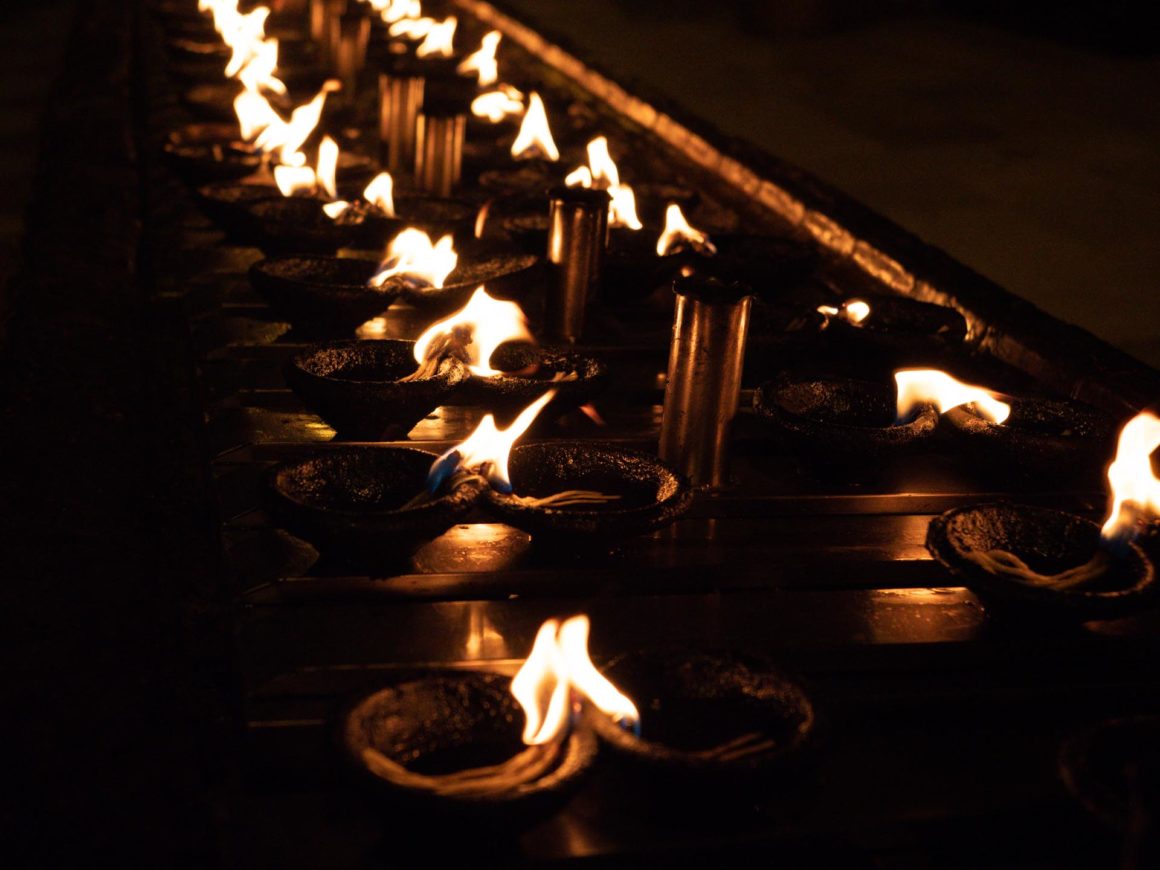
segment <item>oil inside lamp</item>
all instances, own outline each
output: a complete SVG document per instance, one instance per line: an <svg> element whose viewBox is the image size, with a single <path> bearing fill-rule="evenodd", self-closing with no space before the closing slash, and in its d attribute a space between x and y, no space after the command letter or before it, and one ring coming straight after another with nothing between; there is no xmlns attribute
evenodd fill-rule
<svg viewBox="0 0 1160 870"><path fill-rule="evenodd" d="M472 114L476 117L483 118L494 124L499 123L509 117L516 116L524 112L524 94L517 89L509 85L498 85L496 90L490 91L475 97L471 104Z"/></svg>
<svg viewBox="0 0 1160 870"><path fill-rule="evenodd" d="M544 104L538 93L532 92L529 97L526 111L517 136L511 148L511 156L517 160L539 158L554 162L559 160L560 154L551 132Z"/></svg>
<svg viewBox="0 0 1160 870"><path fill-rule="evenodd" d="M380 270L369 280L368 286L381 289L390 278L399 277L421 286L430 286L441 290L448 275L455 269L458 262L458 253L454 250L452 234L446 234L433 244L427 233L415 228L407 228L389 242L385 257L380 266Z"/></svg>
<svg viewBox="0 0 1160 870"><path fill-rule="evenodd" d="M493 30L482 36L480 48L475 52L467 56L457 67L457 72L462 75L469 75L476 72L478 78L478 83L481 87L495 84L498 79L498 65L495 54L503 36L499 31Z"/></svg>
<svg viewBox="0 0 1160 870"><path fill-rule="evenodd" d="M853 299L844 303L839 307L824 305L818 307L818 312L829 318L839 318L853 325L859 325L868 317L871 311L871 306L863 300Z"/></svg>
<svg viewBox="0 0 1160 870"><path fill-rule="evenodd" d="M1007 577L1028 585L1062 591L1076 588L1104 576L1111 567L1110 554L1126 550L1148 520L1160 516L1160 482L1153 470L1150 455L1160 447L1160 418L1146 412L1138 415L1125 425L1120 434L1116 454L1107 471L1111 492L1109 513L1100 531L1100 547L1088 562L1055 574L1047 575L1037 572L1016 554L1004 550L966 551L963 555L990 573Z"/></svg>
<svg viewBox="0 0 1160 870"><path fill-rule="evenodd" d="M717 250L707 234L691 226L682 211L679 204L672 203L667 206L665 218L665 227L658 239L656 247L657 256L662 257L688 249L708 255L715 255Z"/></svg>
<svg viewBox="0 0 1160 870"><path fill-rule="evenodd" d="M425 372L438 366L440 360L447 356L455 356L467 365L472 374L481 377L489 377L503 373L490 367L492 353L502 344L511 341L533 341L524 313L516 302L492 298L481 285L463 308L448 317L433 324L415 342L414 354L419 367L414 377L426 377Z"/></svg>
<svg viewBox="0 0 1160 870"><path fill-rule="evenodd" d="M354 203L338 199L323 205L323 211L331 219L345 223L358 222L365 216L368 210L373 210L385 217L396 217L393 194L394 185L392 176L388 172L382 171L364 188L361 200Z"/></svg>
<svg viewBox="0 0 1160 870"><path fill-rule="evenodd" d="M635 705L598 671L591 661L587 649L589 622L587 616L575 616L561 623L554 619L548 620L539 629L531 651L510 685L510 691L526 716L521 740L528 748L499 764L462 770L442 775L426 775L409 770L372 747L362 748L362 759L372 771L396 784L449 797L476 797L497 796L534 782L552 771L560 761L571 730L575 714L584 700L630 729L635 728L639 720Z"/></svg>
<svg viewBox="0 0 1160 870"><path fill-rule="evenodd" d="M908 419L919 406L933 404L941 414L955 407L970 404L979 415L996 424L1002 424L1011 414L1011 406L999 400L996 393L985 388L966 384L941 371L932 369L908 369L895 372L894 376L897 388L897 420L902 421Z"/></svg>
<svg viewBox="0 0 1160 870"><path fill-rule="evenodd" d="M611 198L609 210L609 226L614 227L623 227L638 231L644 227L637 214L635 195L631 187L620 182L618 167L610 155L607 137L599 136L590 141L587 147L588 165L579 167L565 177L565 185L607 190Z"/></svg>

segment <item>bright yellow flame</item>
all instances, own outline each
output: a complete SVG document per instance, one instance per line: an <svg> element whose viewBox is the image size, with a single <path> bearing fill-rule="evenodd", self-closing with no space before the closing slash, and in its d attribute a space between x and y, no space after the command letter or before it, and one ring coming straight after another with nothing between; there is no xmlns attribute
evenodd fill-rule
<svg viewBox="0 0 1160 870"><path fill-rule="evenodd" d="M587 148L589 163L574 170L565 177L565 185L608 190L611 198L609 213L610 226L639 230L644 228L637 214L634 192L629 185L620 183L618 169L609 152L607 137L601 136L589 141Z"/></svg>
<svg viewBox="0 0 1160 870"><path fill-rule="evenodd" d="M538 93L532 92L529 98L527 108L516 139L511 148L511 155L518 160L539 157L554 162L559 160L560 154L552 136L543 102Z"/></svg>
<svg viewBox="0 0 1160 870"><path fill-rule="evenodd" d="M689 224L679 205L671 202L666 209L665 227L658 239L656 249L658 256L666 256L684 247L689 247L710 255L716 253L716 248L706 233L696 229Z"/></svg>
<svg viewBox="0 0 1160 870"><path fill-rule="evenodd" d="M863 300L853 299L846 302L840 307L825 305L820 306L816 309L827 317L841 318L854 325L862 323L871 313L871 306Z"/></svg>
<svg viewBox="0 0 1160 870"><path fill-rule="evenodd" d="M1126 424L1120 434L1115 458L1106 471L1111 490L1111 505L1108 518L1102 528L1101 535L1105 540L1121 540L1133 537L1136 525L1143 516L1160 516L1160 481L1154 473L1151 462L1151 454L1160 448L1160 418L1151 413L1145 412L1139 414Z"/></svg>
<svg viewBox="0 0 1160 870"><path fill-rule="evenodd" d="M478 74L478 85L487 86L494 84L498 79L498 64L496 58L497 49L503 35L498 31L493 30L482 36L480 48L462 61L457 68L458 74L467 75L474 72Z"/></svg>
<svg viewBox="0 0 1160 870"><path fill-rule="evenodd" d="M421 0L369 0L371 6L380 16L381 20L385 23L391 24L406 18L421 18Z"/></svg>
<svg viewBox="0 0 1160 870"><path fill-rule="evenodd" d="M315 170L308 166L298 167L279 165L274 168L274 177L277 186L282 195L288 197L300 192L311 191L315 188L316 182Z"/></svg>
<svg viewBox="0 0 1160 870"><path fill-rule="evenodd" d="M236 76L245 89L256 92L265 89L284 96L287 92L286 85L274 75L277 68L279 45L277 39L268 39L258 43Z"/></svg>
<svg viewBox="0 0 1160 870"><path fill-rule="evenodd" d="M563 732L567 726L571 707L568 681L562 655L556 641L556 635L559 625L556 620L549 620L543 624L538 632L531 652L511 683L511 692L525 712L526 719L522 739L527 745L539 745L550 742Z"/></svg>
<svg viewBox="0 0 1160 870"><path fill-rule="evenodd" d="M618 722L632 728L638 727L640 718L635 704L598 671L589 657L588 646L590 623L587 616L581 615L566 620L557 633L558 643L562 653L570 685L601 711Z"/></svg>
<svg viewBox="0 0 1160 870"><path fill-rule="evenodd" d="M469 358L467 364L473 374L484 378L502 373L490 367L489 361L493 352L503 343L518 340L532 341L533 337L528 328L526 317L518 303L492 298L481 285L463 308L428 328L417 340L414 351L416 361L421 364L426 360L428 351L434 341L458 328L470 330L470 342L466 347Z"/></svg>
<svg viewBox="0 0 1160 870"><path fill-rule="evenodd" d="M517 89L508 85L500 85L498 89L478 96L471 102L471 110L474 116L486 119L493 124L501 122L507 117L519 115L524 111L523 94Z"/></svg>
<svg viewBox="0 0 1160 870"><path fill-rule="evenodd" d="M992 422L999 424L1004 422L1010 414L1011 406L997 399L997 394L985 388L966 384L955 379L943 371L930 369L910 369L897 371L894 376L897 387L897 416L899 420L905 419L921 404L932 404L936 406L940 414L958 406L973 403L981 415Z"/></svg>
<svg viewBox="0 0 1160 870"><path fill-rule="evenodd" d="M382 171L367 185L363 192L363 198L369 205L373 206L388 217L395 217L396 215L393 197L393 178L388 172Z"/></svg>
<svg viewBox="0 0 1160 870"><path fill-rule="evenodd" d="M310 102L294 109L289 122L279 120L266 126L257 137L255 144L262 151L278 151L278 163L290 166L300 167L306 164L305 155L300 151L302 146L320 121L327 94L333 91L341 89L341 84L335 80L328 80Z"/></svg>
<svg viewBox="0 0 1160 870"><path fill-rule="evenodd" d="M569 187L578 187L591 188L593 183L593 178L590 169L586 166L579 166L571 172L565 177L565 185Z"/></svg>
<svg viewBox="0 0 1160 870"><path fill-rule="evenodd" d="M416 50L416 55L421 58L428 57L451 57L454 51L454 37L457 26L457 17L450 16L441 22L433 24L427 33L423 41Z"/></svg>
<svg viewBox="0 0 1160 870"><path fill-rule="evenodd" d="M238 119L241 138L245 141L251 140L264 129L272 124L279 124L283 123L282 119L270 105L267 99L260 94L250 90L245 90L235 98L233 105Z"/></svg>
<svg viewBox="0 0 1160 870"><path fill-rule="evenodd" d="M231 58L224 72L227 77L235 77L257 51L265 36L265 23L270 13L270 8L260 6L245 14L237 13L236 3L232 12L223 8L220 20L219 32L223 41L231 50ZM219 21L215 14L215 25Z"/></svg>
<svg viewBox="0 0 1160 870"><path fill-rule="evenodd" d="M413 40L424 39L436 23L434 19L429 17L419 17L417 18L402 18L393 23L388 30L389 35L393 37L401 37Z"/></svg>
<svg viewBox="0 0 1160 870"><path fill-rule="evenodd" d="M336 174L340 150L338 144L329 136L325 136L320 143L316 172L316 183L332 200L337 197L336 180Z"/></svg>
<svg viewBox="0 0 1160 870"><path fill-rule="evenodd" d="M454 249L452 235L446 235L433 245L428 234L416 228L406 228L390 242L378 273L370 279L369 286L380 288L393 276L405 276L438 289L442 288L447 277L457 267L458 255Z"/></svg>
<svg viewBox="0 0 1160 870"><path fill-rule="evenodd" d="M639 724L639 714L634 703L596 669L588 654L589 618L581 615L566 620L562 625L555 619L548 620L539 629L530 654L512 681L511 692L524 711L526 719L522 737L526 744L535 745L550 742L563 734L568 725L572 703L571 692L584 697L602 712L622 724L635 729Z"/></svg>

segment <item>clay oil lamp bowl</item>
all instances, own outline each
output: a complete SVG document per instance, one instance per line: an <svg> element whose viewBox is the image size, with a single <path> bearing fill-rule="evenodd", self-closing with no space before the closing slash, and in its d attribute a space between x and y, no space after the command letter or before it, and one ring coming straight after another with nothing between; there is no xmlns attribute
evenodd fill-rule
<svg viewBox="0 0 1160 870"><path fill-rule="evenodd" d="M532 91L527 97L527 107L521 120L519 131L510 148L494 156L498 165L480 173L478 180L480 188L493 195L525 200L532 202L541 201L546 190L560 182L567 170L567 157L563 158L553 137L545 107L538 93Z"/></svg>
<svg viewBox="0 0 1160 870"><path fill-rule="evenodd" d="M381 266L374 260L306 255L268 257L252 265L249 271L250 282L269 304L276 314L292 324L296 332L305 336L349 336L360 325L386 311L399 297L404 289L401 282L386 282L380 289L368 285Z"/></svg>
<svg viewBox="0 0 1160 870"><path fill-rule="evenodd" d="M422 419L447 401L456 387L468 377L467 368L455 358L445 357L429 370L416 377L414 342L399 340L352 340L331 342L309 347L291 358L284 369L287 383L308 409L319 416L334 429L340 439L362 441L379 440L389 436L403 437Z"/></svg>
<svg viewBox="0 0 1160 870"><path fill-rule="evenodd" d="M608 541L645 534L667 527L688 510L694 497L688 480L651 455L593 442L554 441L517 447L509 457L510 486L494 480L487 494L486 509L507 524L523 530L542 542L569 540ZM567 497L571 493L585 494L575 498Z"/></svg>
<svg viewBox="0 0 1160 870"><path fill-rule="evenodd" d="M1000 423L991 420L973 404L962 405L945 412L944 421L955 442L972 460L975 466L991 474L1054 481L1096 478L1115 442L1115 427L1111 418L1097 409L1074 401L1034 398L1009 398L1010 415Z"/></svg>
<svg viewBox="0 0 1160 870"><path fill-rule="evenodd" d="M815 733L816 715L812 701L802 686L764 661L733 654L669 650L626 654L614 660L604 669L605 676L636 704L640 712L639 732L623 727L596 710L587 717L600 739L626 766L666 787L697 792L707 786L731 786L720 791L703 792L710 801L722 800L737 787L742 799L801 760Z"/></svg>
<svg viewBox="0 0 1160 870"><path fill-rule="evenodd" d="M544 275L544 265L542 257L521 252L501 242L484 239L470 241L460 246L457 264L439 287L432 282L406 282L405 296L412 305L436 313L453 311L466 305L476 290L483 284L493 297L512 300L523 300L540 285Z"/></svg>
<svg viewBox="0 0 1160 870"><path fill-rule="evenodd" d="M1153 714L1114 719L1094 725L1063 741L1058 756L1059 773L1066 789L1084 808L1104 824L1127 838L1124 854L1138 858L1135 864L1127 860L1123 866L1151 866L1144 856L1150 847L1154 856L1160 842L1160 716Z"/></svg>
<svg viewBox="0 0 1160 870"><path fill-rule="evenodd" d="M241 243L245 243L255 240L257 231L249 209L254 203L281 198L282 194L274 184L258 180L221 180L207 183L197 188L196 194L198 203L207 216L232 239Z"/></svg>
<svg viewBox="0 0 1160 870"><path fill-rule="evenodd" d="M220 122L216 123L190 123L170 132L163 147L167 160L184 181L192 185L200 185L208 182L241 179L256 172L262 167L263 157L253 146L240 140L237 123Z"/></svg>
<svg viewBox="0 0 1160 870"><path fill-rule="evenodd" d="M929 443L938 426L938 412L934 405L923 403L911 408L905 416L899 417L896 391L884 383L827 377L802 379L787 377L762 384L754 395L754 410L801 456L817 469L858 477L873 476L882 463L913 454Z"/></svg>
<svg viewBox="0 0 1160 870"><path fill-rule="evenodd" d="M479 497L483 485L481 479L464 476L448 482L432 496L416 499L426 491L428 473L435 456L420 450L393 447L351 446L318 452L308 458L274 467L267 478L267 503L275 519L291 533L313 544L326 558L336 564L385 567L404 561L417 549L463 520Z"/></svg>
<svg viewBox="0 0 1160 870"><path fill-rule="evenodd" d="M875 355L885 358L894 366L908 366L938 364L960 349L967 332L967 323L960 313L950 308L899 296L869 294L854 297L837 306L826 306L823 310L829 317L826 333L837 351L859 358Z"/></svg>
<svg viewBox="0 0 1160 870"><path fill-rule="evenodd" d="M1000 502L955 509L933 520L928 530L927 547L936 560L988 602L1023 614L1084 620L1117 618L1157 601L1154 565L1136 540L1160 514L1160 481L1152 464L1152 455L1160 446L1160 417L1142 412L1121 429L1115 456L1106 473L1111 489L1111 507L1103 525L1064 511Z"/></svg>
<svg viewBox="0 0 1160 870"><path fill-rule="evenodd" d="M343 758L369 796L383 802L393 816L403 812L407 818L436 819L455 826L454 830L517 832L554 813L573 796L590 772L597 755L598 740L581 718L573 715L573 706L594 692L610 710L605 682L587 656L587 617L574 617L563 624L551 619L541 627L528 658L513 679L490 673L427 670L411 674L351 705L340 721L338 736Z"/></svg>

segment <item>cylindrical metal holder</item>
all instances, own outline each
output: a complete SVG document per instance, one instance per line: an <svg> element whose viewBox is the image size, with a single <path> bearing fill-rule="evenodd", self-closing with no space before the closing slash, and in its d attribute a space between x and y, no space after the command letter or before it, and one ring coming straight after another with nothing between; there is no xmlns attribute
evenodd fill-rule
<svg viewBox="0 0 1160 870"><path fill-rule="evenodd" d="M391 174L397 176L412 169L415 164L417 126L420 109L423 104L425 81L421 76L402 70L380 73L380 118L381 160Z"/></svg>
<svg viewBox="0 0 1160 870"><path fill-rule="evenodd" d="M415 183L419 189L436 196L449 197L460 182L466 129L466 115L455 106L447 105L427 105L417 118L415 154Z"/></svg>
<svg viewBox="0 0 1160 870"><path fill-rule="evenodd" d="M325 22L322 43L322 57L325 65L332 70L337 68L342 32L342 21L347 11L348 0L326 0Z"/></svg>
<svg viewBox="0 0 1160 870"><path fill-rule="evenodd" d="M340 22L340 33L336 63L336 72L343 85L343 91L348 102L352 102L356 99L358 78L365 64L371 24L370 19L359 9L349 9Z"/></svg>
<svg viewBox="0 0 1160 870"><path fill-rule="evenodd" d="M326 34L328 0L309 0L309 30L310 38L321 50Z"/></svg>
<svg viewBox="0 0 1160 870"><path fill-rule="evenodd" d="M545 332L550 340L574 343L579 339L583 330L587 304L600 278L607 233L608 215L611 198L606 191L576 187L558 187L549 191L548 257L551 274L545 306Z"/></svg>
<svg viewBox="0 0 1160 870"><path fill-rule="evenodd" d="M690 478L695 486L719 487L727 483L730 434L739 399L751 301L750 288L741 284L727 284L715 279L696 276L678 279L674 284L676 303L660 442L660 457Z"/></svg>

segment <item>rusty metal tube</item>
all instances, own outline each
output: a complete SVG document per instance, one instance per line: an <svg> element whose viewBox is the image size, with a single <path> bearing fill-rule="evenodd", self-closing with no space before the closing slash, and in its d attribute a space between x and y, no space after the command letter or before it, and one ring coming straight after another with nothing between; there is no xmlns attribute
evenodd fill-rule
<svg viewBox="0 0 1160 870"><path fill-rule="evenodd" d="M675 281L676 304L665 394L659 457L689 477L694 485L716 488L727 484L730 435L739 400L751 301L749 287L695 276Z"/></svg>
<svg viewBox="0 0 1160 870"><path fill-rule="evenodd" d="M610 196L606 191L572 187L559 187L549 191L548 261L551 273L545 307L545 334L552 340L575 344L583 332L586 307L600 279L606 239Z"/></svg>
<svg viewBox="0 0 1160 870"><path fill-rule="evenodd" d="M463 153L466 130L466 116L452 107L427 107L418 116L416 130L415 162L414 169L416 186L421 190L436 196L449 197L461 181Z"/></svg>

